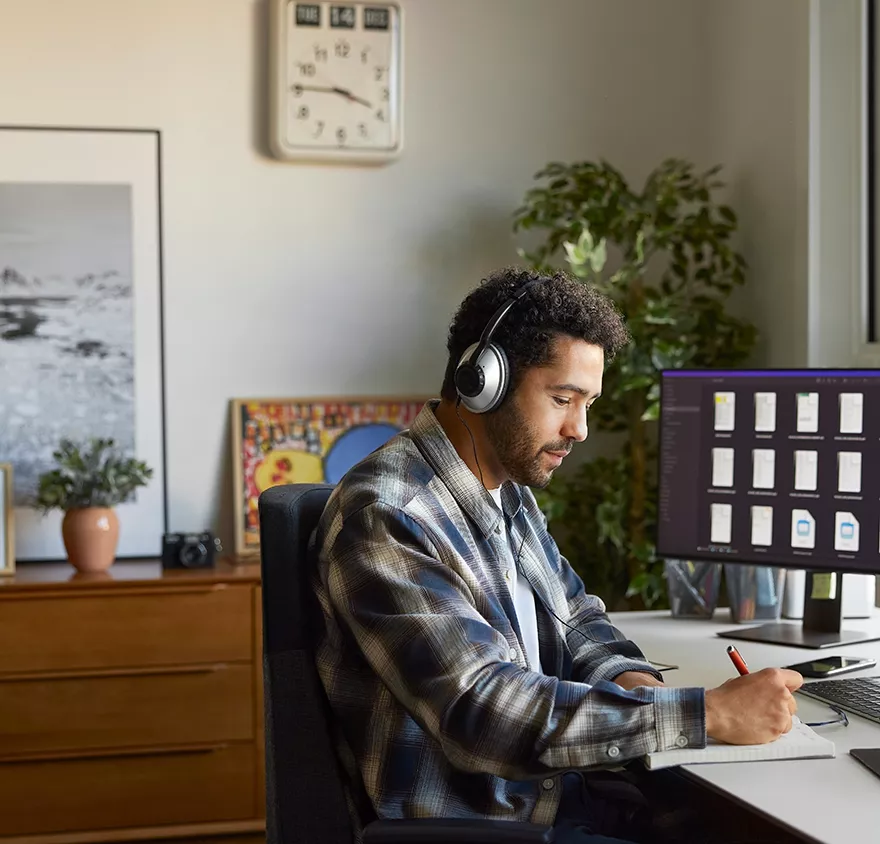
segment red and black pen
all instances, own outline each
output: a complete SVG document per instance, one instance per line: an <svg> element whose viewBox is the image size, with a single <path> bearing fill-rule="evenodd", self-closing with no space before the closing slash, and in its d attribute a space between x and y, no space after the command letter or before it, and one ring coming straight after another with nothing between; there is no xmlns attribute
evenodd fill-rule
<svg viewBox="0 0 880 844"><path fill-rule="evenodd" d="M734 645L727 646L727 652L738 672L740 676L749 674L749 669L743 658Z"/></svg>

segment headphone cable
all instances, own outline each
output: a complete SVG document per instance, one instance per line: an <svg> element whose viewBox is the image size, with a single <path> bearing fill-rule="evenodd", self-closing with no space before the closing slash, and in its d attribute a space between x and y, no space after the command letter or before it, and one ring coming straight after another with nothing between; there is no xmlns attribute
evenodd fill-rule
<svg viewBox="0 0 880 844"><path fill-rule="evenodd" d="M479 474L481 482L485 489L485 484L481 467L479 461L474 437L467 423L461 415L459 409L461 402L461 397L457 396L455 407L457 416L464 426L469 434L472 445L474 457Z"/></svg>
<svg viewBox="0 0 880 844"><path fill-rule="evenodd" d="M585 641L589 641L588 637L578 628L569 624L559 617L548 603L541 601L554 618L570 630L579 634ZM518 552L515 558L515 567L519 575L520 567L519 565L521 556L528 533L524 528L523 535ZM522 512L526 528L529 525L525 517L525 506L521 493L519 493Z"/></svg>
<svg viewBox="0 0 880 844"><path fill-rule="evenodd" d="M464 426L469 434L472 445L474 457L481 481L485 489L485 484L481 467L479 461L474 436L469 426L460 413L459 407L461 403L460 395L456 400L455 407L457 416ZM585 641L589 641L588 637L579 629L569 624L559 617L548 603L541 601L553 617L568 629L579 634ZM518 575L520 572L519 564L521 556L528 533L524 528L519 550L514 560L514 565ZM518 491L520 502L520 508L523 512L523 517L526 528L529 524L525 518L525 508L522 493ZM502 512L502 518L504 518L503 510Z"/></svg>

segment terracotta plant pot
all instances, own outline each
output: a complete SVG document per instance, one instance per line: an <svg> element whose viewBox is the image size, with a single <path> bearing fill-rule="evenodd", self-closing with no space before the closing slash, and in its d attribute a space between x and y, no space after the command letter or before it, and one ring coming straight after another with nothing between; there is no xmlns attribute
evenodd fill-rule
<svg viewBox="0 0 880 844"><path fill-rule="evenodd" d="M110 508L91 507L66 511L62 524L62 535L69 561L79 572L98 572L105 571L111 566L115 559L119 533L119 523L115 511Z"/></svg>

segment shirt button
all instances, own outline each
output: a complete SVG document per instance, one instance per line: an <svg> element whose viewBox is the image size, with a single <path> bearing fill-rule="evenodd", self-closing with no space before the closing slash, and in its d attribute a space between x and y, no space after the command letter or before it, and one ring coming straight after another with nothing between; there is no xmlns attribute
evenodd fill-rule
<svg viewBox="0 0 880 844"><path fill-rule="evenodd" d="M675 740L675 745L680 748L684 748L688 746L688 737L684 734L680 734Z"/></svg>
<svg viewBox="0 0 880 844"><path fill-rule="evenodd" d="M509 658L512 660L516 660L518 654L517 649L513 648L511 648L509 652Z"/></svg>
<svg viewBox="0 0 880 844"><path fill-rule="evenodd" d="M607 755L612 758L617 758L620 754L620 749L616 746L610 746L607 751Z"/></svg>
<svg viewBox="0 0 880 844"><path fill-rule="evenodd" d="M505 579L509 581L511 580L511 570L509 569L505 571Z"/></svg>
<svg viewBox="0 0 880 844"><path fill-rule="evenodd" d="M496 534L500 534L501 532L501 526L499 523L494 530L494 531Z"/></svg>
<svg viewBox="0 0 880 844"><path fill-rule="evenodd" d="M555 784L554 779L548 778L543 780L542 785L543 789L548 791L553 789Z"/></svg>

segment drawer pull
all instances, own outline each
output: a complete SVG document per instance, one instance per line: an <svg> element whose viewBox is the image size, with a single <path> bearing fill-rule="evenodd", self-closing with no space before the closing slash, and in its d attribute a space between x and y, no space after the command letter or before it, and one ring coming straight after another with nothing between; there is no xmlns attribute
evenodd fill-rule
<svg viewBox="0 0 880 844"><path fill-rule="evenodd" d="M32 681L99 679L105 678L208 674L229 669L229 663L212 663L208 664L175 666L154 666L138 668L67 670L40 672L36 673L24 673L0 674L0 682L19 681L23 682Z"/></svg>
<svg viewBox="0 0 880 844"><path fill-rule="evenodd" d="M11 590L8 595L4 594L4 599L21 600L33 600L56 599L69 600L98 597L104 600L121 599L144 596L159 595L163 596L192 595L212 595L230 588L230 583L153 586L140 586L137 582L111 581L107 587L97 587L91 586L70 588L70 591L59 592L51 588Z"/></svg>
<svg viewBox="0 0 880 844"><path fill-rule="evenodd" d="M95 760L111 758L130 758L175 755L180 756L198 755L214 753L228 748L228 743L216 743L205 745L180 745L170 746L88 750L88 749L59 752L53 752L22 754L6 756L0 755L0 762L5 763L44 762L52 762L70 760Z"/></svg>

